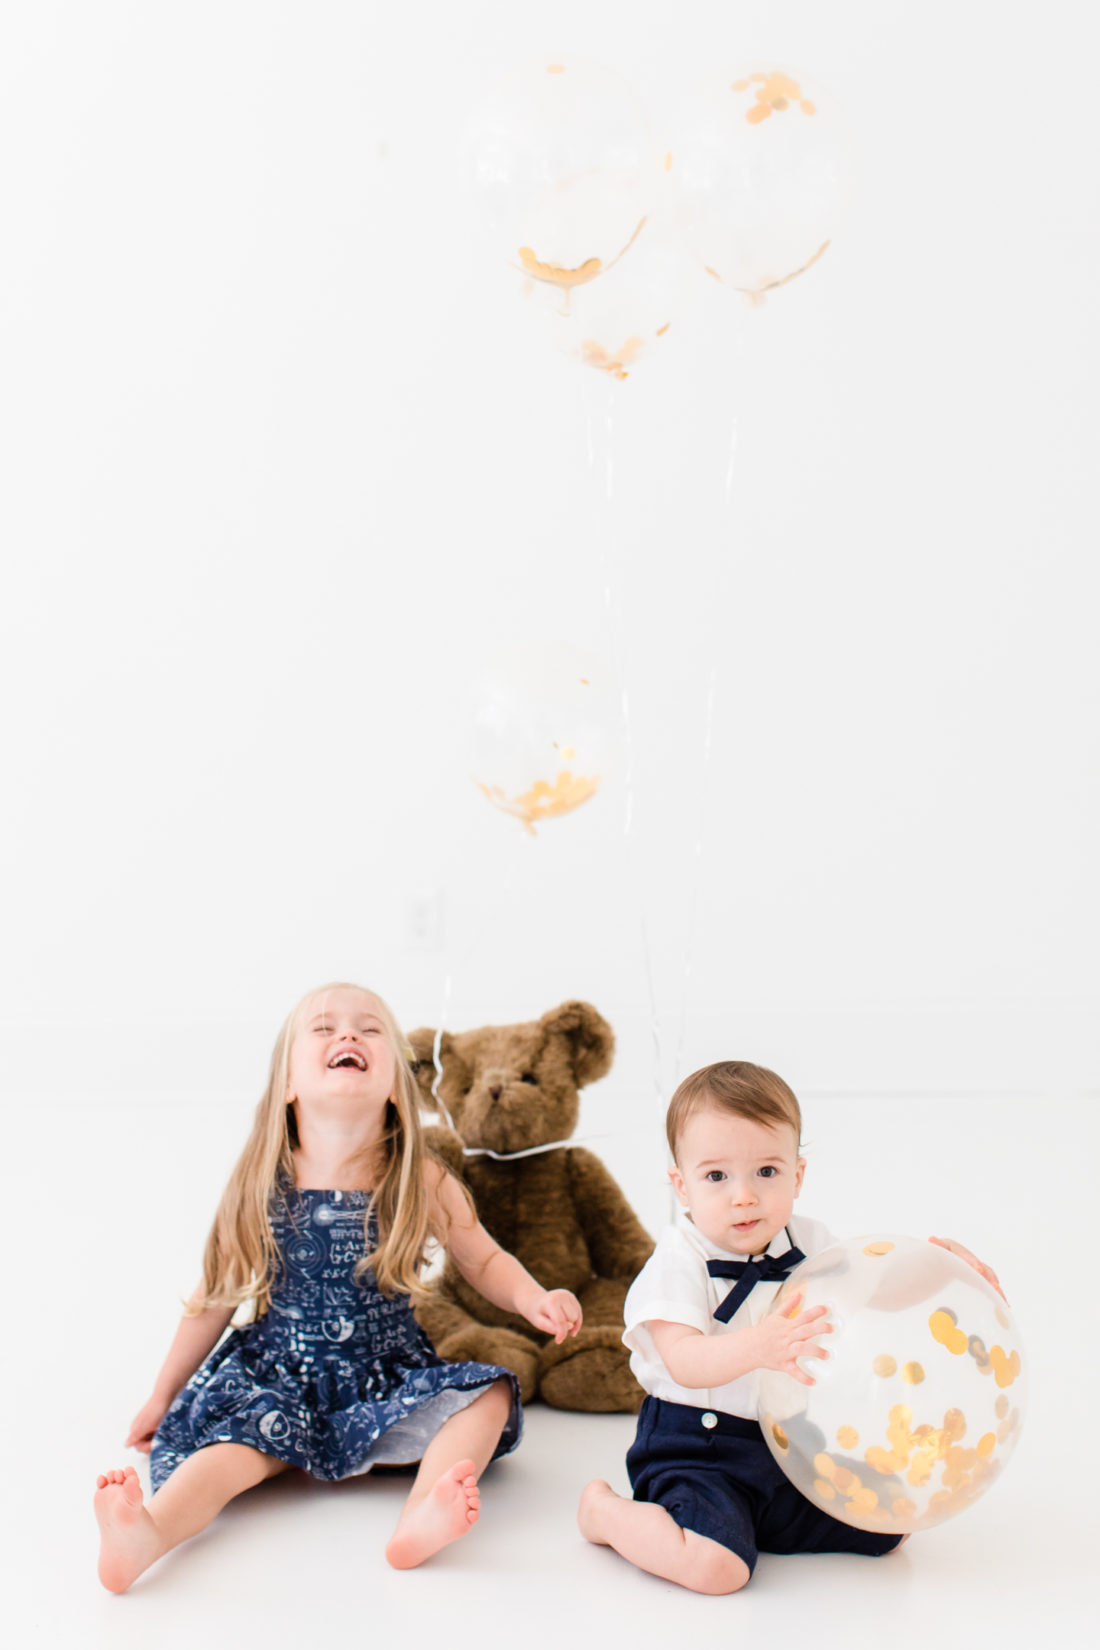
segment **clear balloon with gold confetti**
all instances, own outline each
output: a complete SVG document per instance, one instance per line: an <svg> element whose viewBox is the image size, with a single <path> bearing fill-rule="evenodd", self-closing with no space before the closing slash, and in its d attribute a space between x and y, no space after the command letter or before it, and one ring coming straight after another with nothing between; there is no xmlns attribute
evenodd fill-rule
<svg viewBox="0 0 1100 1650"><path fill-rule="evenodd" d="M523 275L555 289L567 308L573 291L600 278L626 255L647 221L659 175L659 158L643 106L627 83L616 73L580 57L547 58L515 69L488 93L468 126L467 151L474 192L481 201L497 251Z"/></svg>
<svg viewBox="0 0 1100 1650"><path fill-rule="evenodd" d="M596 797L605 785L612 755L609 730L613 725L613 703L603 671L567 643L548 642L510 649L484 665L476 687L472 731L471 767L474 780L491 806L513 817L532 835L539 825L571 813Z"/></svg>
<svg viewBox="0 0 1100 1650"><path fill-rule="evenodd" d="M668 348L667 340L684 311L697 270L689 252L676 234L668 213L653 212L628 255L600 280L577 290L566 305L558 292L530 280L524 293L552 347L574 361L619 382L627 379Z"/></svg>
<svg viewBox="0 0 1100 1650"><path fill-rule="evenodd" d="M904 1533L932 1527L972 1505L996 1482L1016 1447L1025 1405L1026 1363L1018 1331L1003 1299L973 1268L955 1254L923 1240L890 1234L862 1237L834 1245L791 1271L770 1310L795 1313L825 1303L834 1332L823 1339L829 1358L801 1361L816 1383L807 1387L782 1372L760 1371L758 1416L766 1443L785 1474L809 1501L839 1520L864 1530ZM791 1298L799 1289L804 1299L792 1308Z"/></svg>
<svg viewBox="0 0 1100 1650"><path fill-rule="evenodd" d="M669 152L680 199L683 225L689 243L711 277L757 301L811 268L825 253L842 218L849 191L853 163L845 126L833 96L804 77L765 65L729 74L686 103L672 131Z"/></svg>

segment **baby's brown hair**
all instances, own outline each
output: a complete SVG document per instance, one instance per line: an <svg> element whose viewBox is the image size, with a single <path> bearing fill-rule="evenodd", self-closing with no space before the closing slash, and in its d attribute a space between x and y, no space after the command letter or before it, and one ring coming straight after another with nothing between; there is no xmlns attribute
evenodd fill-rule
<svg viewBox="0 0 1100 1650"><path fill-rule="evenodd" d="M694 1072L681 1082L672 1096L667 1112L666 1129L670 1152L676 1161L678 1140L687 1121L696 1112L708 1106L771 1128L784 1124L793 1128L797 1145L801 1138L801 1115L798 1100L789 1086L774 1072L746 1061L727 1060L713 1063Z"/></svg>

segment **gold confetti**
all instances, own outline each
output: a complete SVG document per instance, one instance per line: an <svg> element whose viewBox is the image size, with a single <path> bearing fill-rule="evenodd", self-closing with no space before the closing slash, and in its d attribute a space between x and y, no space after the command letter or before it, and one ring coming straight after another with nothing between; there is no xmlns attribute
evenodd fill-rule
<svg viewBox="0 0 1100 1650"><path fill-rule="evenodd" d="M564 74L565 66L561 64L552 64L547 66L546 73L553 75Z"/></svg>
<svg viewBox="0 0 1100 1650"><path fill-rule="evenodd" d="M999 1388L1009 1386L1019 1376L1021 1369L1021 1361L1018 1351L1013 1351L1009 1357L1001 1346L995 1345L990 1354L990 1362Z"/></svg>
<svg viewBox="0 0 1100 1650"><path fill-rule="evenodd" d="M673 156L671 152L665 154L664 167L667 173L671 171L673 164Z"/></svg>
<svg viewBox="0 0 1100 1650"><path fill-rule="evenodd" d="M814 1489L822 1499L828 1500L832 1500L836 1498L836 1491L832 1484L821 1478L814 1479Z"/></svg>
<svg viewBox="0 0 1100 1650"><path fill-rule="evenodd" d="M567 290L596 278L604 267L600 258L594 257L571 269L555 264L540 261L531 247L520 247L518 251L518 257L525 270L537 279Z"/></svg>
<svg viewBox="0 0 1100 1650"><path fill-rule="evenodd" d="M521 821L532 835L536 823L568 813L592 797L598 789L599 777L574 776L571 772L564 770L559 772L552 786L544 780L537 780L530 790L517 797L509 799L499 785L490 786L479 782L479 788L494 805Z"/></svg>
<svg viewBox="0 0 1100 1650"><path fill-rule="evenodd" d="M584 340L581 345L581 357L584 364L603 370L622 380L628 377L628 370L643 347L643 340L633 335L617 351L608 351L595 340Z"/></svg>
<svg viewBox="0 0 1100 1650"><path fill-rule="evenodd" d="M1003 1420L997 1430L998 1440L1003 1443L1015 1429L1019 1420L1019 1411L1014 1409L1007 1418Z"/></svg>
<svg viewBox="0 0 1100 1650"><path fill-rule="evenodd" d="M968 1350L968 1340L966 1334L956 1327L953 1314L941 1308L933 1312L928 1320L933 1339L953 1354L960 1355Z"/></svg>
<svg viewBox="0 0 1100 1650"><path fill-rule="evenodd" d="M732 83L731 89L738 93L748 90L751 82L755 84L754 101L745 113L748 122L755 125L768 119L773 111L780 113L787 110L794 101L805 115L815 114L815 105L809 100L803 98L798 83L787 75L777 72L769 74L754 74L747 80L742 80Z"/></svg>
<svg viewBox="0 0 1100 1650"><path fill-rule="evenodd" d="M892 1504L893 1515L899 1519L912 1517L916 1512L916 1505L911 1499L904 1497L898 1497Z"/></svg>
<svg viewBox="0 0 1100 1650"><path fill-rule="evenodd" d="M901 1373L902 1378L907 1384L914 1385L920 1384L925 1378L925 1371L919 1362L910 1361L902 1366Z"/></svg>
<svg viewBox="0 0 1100 1650"><path fill-rule="evenodd" d="M874 1470L884 1476L893 1475L901 1471L909 1464L909 1449L900 1449L886 1450L877 1445L871 1445L865 1452L865 1460Z"/></svg>
<svg viewBox="0 0 1100 1650"><path fill-rule="evenodd" d="M789 1447L789 1441L787 1436L778 1424L773 1424L771 1428L773 1438L779 1448L783 1451L787 1451Z"/></svg>
<svg viewBox="0 0 1100 1650"><path fill-rule="evenodd" d="M853 1449L859 1444L859 1433L854 1427L845 1425L838 1428L836 1434L837 1443L844 1449Z"/></svg>
<svg viewBox="0 0 1100 1650"><path fill-rule="evenodd" d="M825 1479L832 1480L836 1473L836 1467L829 1455L823 1452L814 1456L813 1467L816 1474Z"/></svg>
<svg viewBox="0 0 1100 1650"><path fill-rule="evenodd" d="M881 1257L891 1252L895 1247L893 1242L886 1240L877 1240L864 1247L863 1254L870 1257Z"/></svg>
<svg viewBox="0 0 1100 1650"><path fill-rule="evenodd" d="M952 1408L947 1410L944 1417L943 1430L946 1437L953 1441L957 1441L965 1435L966 1429L966 1422L963 1412L957 1408Z"/></svg>
<svg viewBox="0 0 1100 1650"><path fill-rule="evenodd" d="M897 1370L896 1360L888 1354L879 1354L873 1361L872 1367L875 1375L884 1378L892 1376Z"/></svg>
<svg viewBox="0 0 1100 1650"><path fill-rule="evenodd" d="M985 1457L991 1454L995 1446L996 1440L995 1435L991 1432L985 1434L980 1438L976 1447L979 1456Z"/></svg>
<svg viewBox="0 0 1100 1650"><path fill-rule="evenodd" d="M841 1492L847 1494L852 1488L860 1486L860 1481L856 1475L848 1469L840 1466L834 1466L832 1481Z"/></svg>
<svg viewBox="0 0 1100 1650"><path fill-rule="evenodd" d="M999 1419L1004 1419L1008 1413L1010 1405L1009 1399L1002 1393L995 1402L995 1413Z"/></svg>

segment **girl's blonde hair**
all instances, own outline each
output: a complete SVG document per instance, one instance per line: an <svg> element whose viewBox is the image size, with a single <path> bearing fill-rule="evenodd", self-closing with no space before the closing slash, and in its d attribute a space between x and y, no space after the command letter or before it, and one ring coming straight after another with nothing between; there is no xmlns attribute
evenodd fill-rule
<svg viewBox="0 0 1100 1650"><path fill-rule="evenodd" d="M354 1270L357 1281L371 1268L384 1295L404 1292L418 1300L427 1292L418 1275L430 1242L442 1236L435 1228L425 1178L426 1151L419 1116L418 1088L410 1063L413 1054L389 1007L374 993L342 981L305 994L283 1024L273 1049L267 1085L256 1109L252 1129L220 1201L205 1249L200 1298L189 1308L194 1314L215 1306L236 1308L250 1302L257 1317L267 1312L278 1252L271 1225L270 1206L280 1184L294 1184L293 1147L298 1143L295 1119L287 1098L291 1048L308 1004L334 990L358 990L371 998L394 1052L395 1076L392 1099L387 1103L375 1182L365 1218L366 1235L372 1209L377 1217L379 1242L359 1260Z"/></svg>

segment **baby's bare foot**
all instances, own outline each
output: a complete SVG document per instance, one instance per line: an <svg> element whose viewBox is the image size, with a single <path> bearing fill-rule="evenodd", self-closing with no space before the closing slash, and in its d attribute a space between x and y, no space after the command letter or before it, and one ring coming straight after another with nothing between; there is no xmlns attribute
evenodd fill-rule
<svg viewBox="0 0 1100 1650"><path fill-rule="evenodd" d="M622 1499L605 1480L592 1480L582 1493L578 1509L578 1526L583 1536L589 1541L596 1544L610 1544L605 1533L607 1508Z"/></svg>
<svg viewBox="0 0 1100 1650"><path fill-rule="evenodd" d="M98 1573L102 1584L113 1593L122 1593L162 1553L163 1544L152 1520L144 1507L140 1483L134 1468L114 1469L98 1478L94 1506L101 1533L101 1544Z"/></svg>
<svg viewBox="0 0 1100 1650"><path fill-rule="evenodd" d="M395 1568L414 1568L443 1547L466 1533L478 1519L480 1498L472 1460L463 1460L442 1475L425 1497L403 1513L386 1549L386 1559Z"/></svg>

